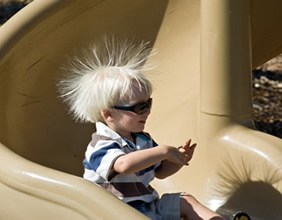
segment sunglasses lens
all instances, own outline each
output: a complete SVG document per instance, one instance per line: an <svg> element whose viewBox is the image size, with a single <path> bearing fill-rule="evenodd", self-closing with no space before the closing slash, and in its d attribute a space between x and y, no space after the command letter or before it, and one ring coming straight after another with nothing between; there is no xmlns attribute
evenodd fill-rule
<svg viewBox="0 0 282 220"><path fill-rule="evenodd" d="M130 111L134 112L138 114L142 114L146 112L149 109L151 109L152 102L152 98L151 98L146 102L141 103L131 106L113 106L112 108L121 110Z"/></svg>
<svg viewBox="0 0 282 220"><path fill-rule="evenodd" d="M144 113L149 109L151 109L152 101L152 99L149 99L147 102L138 104L134 107L134 112L138 114L142 114Z"/></svg>
<svg viewBox="0 0 282 220"><path fill-rule="evenodd" d="M147 106L144 102L143 104L136 105L134 109L134 112L138 114L142 114L147 111Z"/></svg>

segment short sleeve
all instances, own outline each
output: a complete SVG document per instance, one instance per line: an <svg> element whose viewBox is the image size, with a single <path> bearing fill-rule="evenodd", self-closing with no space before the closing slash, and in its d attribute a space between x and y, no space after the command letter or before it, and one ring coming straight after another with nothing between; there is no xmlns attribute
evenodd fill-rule
<svg viewBox="0 0 282 220"><path fill-rule="evenodd" d="M88 167L94 171L100 176L106 180L109 180L110 177L113 173L113 165L116 159L121 156L125 154L125 152L123 152L122 148L117 142L100 140L97 144L91 153L91 154L86 155L86 160L88 164Z"/></svg>

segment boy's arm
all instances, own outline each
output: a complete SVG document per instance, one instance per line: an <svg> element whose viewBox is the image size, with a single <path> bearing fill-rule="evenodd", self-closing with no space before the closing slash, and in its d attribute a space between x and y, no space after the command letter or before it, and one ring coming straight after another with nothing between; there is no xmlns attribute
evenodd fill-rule
<svg viewBox="0 0 282 220"><path fill-rule="evenodd" d="M113 165L114 170L119 173L129 174L134 173L147 168L159 162L163 161L159 172L157 176L164 178L176 172L184 165L188 165L188 162L191 160L196 144L193 144L190 148L191 139L184 144L184 145L179 148L176 148L172 146L164 145L160 145L153 148L136 151L128 154L123 155L117 158ZM164 170L168 168L168 171Z"/></svg>
<svg viewBox="0 0 282 220"><path fill-rule="evenodd" d="M165 159L157 169L156 168L155 174L156 178L163 179L174 174L175 173L183 167L183 165L171 162L166 160ZM191 142L191 139L189 139L184 145L178 148L180 152L186 155L188 160L187 164L183 164L185 165L189 165L188 162L192 159L195 147L196 147L196 145L195 143L190 146Z"/></svg>
<svg viewBox="0 0 282 220"><path fill-rule="evenodd" d="M141 150L126 154L121 156L117 158L113 165L113 169L117 172L119 173L130 174L147 168L155 164L164 160L178 164L182 166L188 163L188 159L187 155L184 154L179 151L179 149L171 146L165 145L160 145L153 148Z"/></svg>
<svg viewBox="0 0 282 220"><path fill-rule="evenodd" d="M162 161L161 165L156 169L155 173L155 177L159 179L165 179L167 177L172 175L178 171L184 166L182 165L170 162L166 160L165 160L163 161Z"/></svg>

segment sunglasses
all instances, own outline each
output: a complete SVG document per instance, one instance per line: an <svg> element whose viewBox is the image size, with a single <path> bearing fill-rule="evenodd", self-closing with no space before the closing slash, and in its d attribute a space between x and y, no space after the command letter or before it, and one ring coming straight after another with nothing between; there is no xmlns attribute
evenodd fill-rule
<svg viewBox="0 0 282 220"><path fill-rule="evenodd" d="M113 106L112 108L120 110L130 111L141 115L142 114L146 112L146 111L151 109L152 103L152 98L150 98L145 102L137 103L137 104L130 106Z"/></svg>

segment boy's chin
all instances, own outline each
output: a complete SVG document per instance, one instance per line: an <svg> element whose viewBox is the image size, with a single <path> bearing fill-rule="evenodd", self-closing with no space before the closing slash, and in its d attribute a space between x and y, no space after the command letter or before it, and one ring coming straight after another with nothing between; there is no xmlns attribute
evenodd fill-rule
<svg viewBox="0 0 282 220"><path fill-rule="evenodd" d="M142 132L144 131L145 127L145 125L141 126L139 126L139 128L135 130L135 133Z"/></svg>

